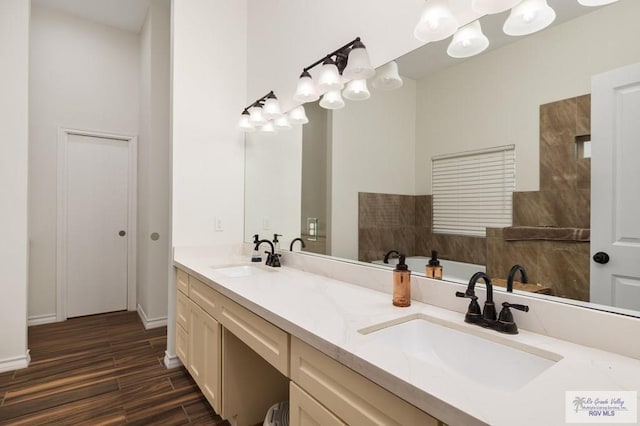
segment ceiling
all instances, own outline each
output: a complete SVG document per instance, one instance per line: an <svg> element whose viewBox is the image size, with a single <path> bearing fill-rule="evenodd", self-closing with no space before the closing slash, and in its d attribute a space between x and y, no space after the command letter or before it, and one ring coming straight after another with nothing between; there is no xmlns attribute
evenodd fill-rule
<svg viewBox="0 0 640 426"><path fill-rule="evenodd" d="M130 32L139 33L143 25L149 5L152 0L32 0L32 4L39 6L57 10L63 12L82 18L112 26Z"/></svg>
<svg viewBox="0 0 640 426"><path fill-rule="evenodd" d="M455 59L448 56L446 50L451 38L439 42L429 43L397 59L398 66L402 75L414 79L419 79L429 74L456 64L465 59ZM505 35L501 27L509 14L509 10L498 14L483 16L480 20L484 34L489 38L490 45L486 52L516 41L522 38ZM556 25L593 11L599 8L582 6L575 0L548 0L548 4L555 10L557 16L552 25ZM461 2L464 0L455 0Z"/></svg>

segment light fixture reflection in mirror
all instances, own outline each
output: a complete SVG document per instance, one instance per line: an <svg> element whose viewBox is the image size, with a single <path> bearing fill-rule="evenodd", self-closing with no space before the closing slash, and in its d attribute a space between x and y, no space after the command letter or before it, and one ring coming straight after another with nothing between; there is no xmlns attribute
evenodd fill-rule
<svg viewBox="0 0 640 426"><path fill-rule="evenodd" d="M403 87L415 87L414 107L420 108L415 113L415 142L406 143L407 134L387 133L386 148L371 149L370 138L374 132L369 129L356 128L346 129L349 142L348 157L338 157L335 148L330 159L335 167L341 164L353 167L353 158L358 158L357 163L367 163L376 174L363 181L364 191L380 194L430 194L430 160L431 156L464 151L473 148L480 149L505 143L517 144L517 176L516 189L518 196L543 197L533 203L531 209L546 212L553 207L553 200L563 199L563 193L538 194L541 176L540 139L541 122L551 117L540 113L540 106L557 101L575 106L575 99L590 92L591 76L632 63L640 62L640 45L635 40L635 16L640 16L640 3L636 0L620 0L609 6L593 9L580 6L577 1L549 0L548 4L558 12L558 20L544 32L521 38L505 37L501 30L507 13L480 18L483 28L493 45L484 53L467 60L444 62L447 71L440 69L421 75L418 65L436 61L433 52L446 50L446 43L431 43L377 69L376 76L369 81L373 93L369 101L362 103L350 103L347 109L327 112L330 116L328 132L334 132L337 120L341 126L350 123L356 111L352 107L362 108L360 125L366 122L368 127L392 120L408 119L409 114L398 112L396 104L388 103L386 112L380 111L374 116L370 110L377 108L375 102L387 93L377 92L384 68L395 69L398 80L390 77L389 81L405 81ZM575 254L566 246L558 250L541 249L533 256L539 263L532 266L519 257L512 263L524 263L530 275L542 270L563 269L573 272ZM328 251L339 258L357 261L358 229L349 232L350 244L356 247L356 255L337 253L333 248L345 240L343 229L339 240L327 244ZM379 157L388 158L393 151L405 153L403 166L398 168L385 164ZM349 212L344 204L333 200L328 215L343 216ZM306 232L306 218L315 215L310 212L292 226L295 233ZM349 184L336 175L329 178L334 188ZM398 176L413 174L415 180L408 184L398 183ZM589 303L555 297L555 300L595 307ZM575 141L571 136L569 152L574 157ZM547 284L546 278L540 274L533 282ZM640 316L640 310L631 308L626 314ZM458 252L465 251L465 245L455 246ZM403 73L401 78L397 73L396 61ZM386 251L397 248L390 241ZM449 260L448 253L441 251L444 260ZM501 34L505 39L499 42L495 34ZM366 141L357 141L361 134L366 136ZM588 271L588 258L582 267ZM334 236L334 231L326 234L328 239ZM288 240L298 235L289 232ZM567 19L567 9L574 15ZM383 251L377 254L381 260L384 255ZM509 269L508 264L502 275L506 275ZM568 208L563 214L573 214Z"/></svg>

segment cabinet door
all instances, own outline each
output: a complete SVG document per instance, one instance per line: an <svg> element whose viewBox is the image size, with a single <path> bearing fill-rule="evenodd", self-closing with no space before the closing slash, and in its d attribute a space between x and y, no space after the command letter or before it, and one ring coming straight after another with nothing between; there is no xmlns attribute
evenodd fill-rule
<svg viewBox="0 0 640 426"><path fill-rule="evenodd" d="M290 426L342 426L346 425L332 413L301 389L295 383L291 382L290 385Z"/></svg>
<svg viewBox="0 0 640 426"><path fill-rule="evenodd" d="M184 366L188 366L189 362L188 356L189 350L188 345L189 347L188 333L182 326L178 325L176 327L176 353L178 357L182 362Z"/></svg>
<svg viewBox="0 0 640 426"><path fill-rule="evenodd" d="M187 368L209 402L216 411L220 411L221 363L220 324L194 303L189 300L189 325L188 338L189 342L188 349L188 361Z"/></svg>

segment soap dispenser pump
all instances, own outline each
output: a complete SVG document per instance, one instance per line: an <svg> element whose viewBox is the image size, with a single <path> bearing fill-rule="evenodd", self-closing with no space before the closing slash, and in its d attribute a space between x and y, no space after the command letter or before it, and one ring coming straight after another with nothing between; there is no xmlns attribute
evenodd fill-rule
<svg viewBox="0 0 640 426"><path fill-rule="evenodd" d="M398 262L393 272L393 282L394 286L393 291L393 305L400 307L407 307L411 305L411 272L405 262L406 255L400 253Z"/></svg>
<svg viewBox="0 0 640 426"><path fill-rule="evenodd" d="M253 244L254 242L254 247L251 258L251 262L256 263L262 262L262 258L259 252L258 247L258 246L260 242L259 236L258 234L254 234L254 239Z"/></svg>
<svg viewBox="0 0 640 426"><path fill-rule="evenodd" d="M442 280L443 274L443 268L440 264L438 257L438 251L432 250L431 257L426 266L426 277L435 279Z"/></svg>

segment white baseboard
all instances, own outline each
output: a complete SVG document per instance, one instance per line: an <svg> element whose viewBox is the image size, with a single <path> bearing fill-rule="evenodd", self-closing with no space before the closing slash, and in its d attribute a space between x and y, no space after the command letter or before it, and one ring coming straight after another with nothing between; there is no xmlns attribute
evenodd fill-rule
<svg viewBox="0 0 640 426"><path fill-rule="evenodd" d="M138 314L142 321L145 329L150 329L155 328L162 327L167 325L167 317L153 318L149 319L141 306L138 303L137 309Z"/></svg>
<svg viewBox="0 0 640 426"><path fill-rule="evenodd" d="M57 317L55 313L53 314L32 316L28 318L28 326L33 326L52 323L57 321Z"/></svg>
<svg viewBox="0 0 640 426"><path fill-rule="evenodd" d="M165 367L169 369L179 367L183 365L179 358L175 355L171 355L167 352L165 350L165 354L164 361Z"/></svg>
<svg viewBox="0 0 640 426"><path fill-rule="evenodd" d="M0 373L9 371L16 370L28 367L31 359L28 349L24 356L15 357L11 358L7 358L0 361Z"/></svg>

